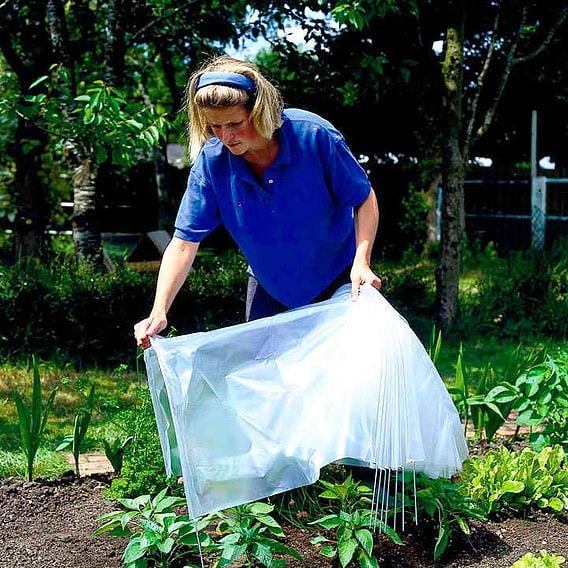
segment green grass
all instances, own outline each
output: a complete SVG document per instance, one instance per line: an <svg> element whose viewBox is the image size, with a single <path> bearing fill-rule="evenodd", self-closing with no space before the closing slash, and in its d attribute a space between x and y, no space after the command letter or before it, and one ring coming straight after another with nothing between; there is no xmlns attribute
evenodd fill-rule
<svg viewBox="0 0 568 568"><path fill-rule="evenodd" d="M40 478L50 480L58 478L65 472L73 468L66 460L62 453L44 448L39 448L34 465L34 478ZM0 479L11 477L27 477L27 459L25 455L22 451L12 451L0 450Z"/></svg>
<svg viewBox="0 0 568 568"><path fill-rule="evenodd" d="M463 346L463 354L466 371L470 377L479 379L484 371L488 362L490 362L497 379L503 373L512 357L515 350L519 344L517 340L504 339L486 335L479 335L460 342L451 336L444 338L440 355L437 365L438 370L446 382L451 382L455 376L455 366L461 342ZM520 342L524 349L531 352L537 352L544 348L549 351L565 346L565 342L544 337L532 337ZM474 380L473 385L478 381Z"/></svg>
<svg viewBox="0 0 568 568"><path fill-rule="evenodd" d="M135 400L134 391L141 381L146 381L144 376L137 378L136 373L123 369L113 372L93 368L79 372L69 367L62 368L53 362L43 362L40 366L43 399L47 400L50 390L59 385L53 408L46 427L43 445L44 449L54 449L64 436L71 433L74 417L78 408L85 403L87 390L92 383L96 387L96 405L91 424L83 445L83 451L103 450L103 439L122 434L112 420L117 412L132 407ZM0 447L9 451L17 451L20 447L20 443L17 411L11 392L16 391L29 397L32 383L31 372L25 363L3 363L0 367Z"/></svg>

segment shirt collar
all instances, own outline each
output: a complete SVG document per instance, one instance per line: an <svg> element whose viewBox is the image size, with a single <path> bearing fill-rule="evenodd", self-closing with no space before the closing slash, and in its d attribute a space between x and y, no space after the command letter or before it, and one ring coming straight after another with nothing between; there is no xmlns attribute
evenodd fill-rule
<svg viewBox="0 0 568 568"><path fill-rule="evenodd" d="M289 119L283 115L283 125L275 131L279 146L279 150L274 162L271 164L270 168L277 166L291 164L291 156L289 138ZM232 155L225 147L224 151L228 153L231 171L240 179L256 185L258 183L243 157Z"/></svg>

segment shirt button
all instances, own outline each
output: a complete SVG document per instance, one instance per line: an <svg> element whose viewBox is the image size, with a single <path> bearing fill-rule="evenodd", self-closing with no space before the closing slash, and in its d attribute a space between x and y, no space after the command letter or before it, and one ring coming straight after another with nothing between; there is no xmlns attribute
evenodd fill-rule
<svg viewBox="0 0 568 568"><path fill-rule="evenodd" d="M275 181L273 179L269 179L268 182L270 184L271 184Z"/></svg>

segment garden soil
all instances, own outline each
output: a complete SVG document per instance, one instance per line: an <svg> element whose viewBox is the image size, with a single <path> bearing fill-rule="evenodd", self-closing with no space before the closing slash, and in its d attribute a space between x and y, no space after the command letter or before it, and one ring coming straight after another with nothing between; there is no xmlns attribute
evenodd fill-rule
<svg viewBox="0 0 568 568"><path fill-rule="evenodd" d="M98 474L77 480L70 475L53 482L29 482L19 479L8 479L0 483L0 568L112 568L121 566L120 557L128 541L123 538L112 538L105 535L95 537L91 534L97 527L97 517L116 508L113 503L106 500L102 492L109 484L109 476ZM472 532L469 542L464 538L455 537L441 562L433 562L432 555L435 533L428 523L421 523L418 528L411 526L403 536L406 546L398 547L384 537L379 537L376 551L381 567L412 568L446 567L451 568L475 566L485 568L508 567L527 552L536 552L543 548L568 556L568 517L558 519L540 514L526 518L505 517L488 523L472 523ZM318 555L317 548L309 543L315 532L283 524L288 544L299 550L304 558L304 563L289 563L292 568L306 567L315 568L335 566L333 562Z"/></svg>

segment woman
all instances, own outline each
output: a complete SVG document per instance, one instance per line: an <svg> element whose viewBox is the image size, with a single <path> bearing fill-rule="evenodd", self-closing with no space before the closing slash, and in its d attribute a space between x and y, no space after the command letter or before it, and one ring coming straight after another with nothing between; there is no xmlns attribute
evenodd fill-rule
<svg viewBox="0 0 568 568"><path fill-rule="evenodd" d="M378 206L367 176L348 149L342 136L331 124L315 114L296 109L283 110L281 95L254 65L227 57L219 57L191 76L187 90L187 106L189 113L190 158L193 163L186 190L176 219L174 235L164 254L158 278L155 300L150 316L134 326L136 343L145 349L150 346L149 338L166 328L168 310L191 268L201 240L220 223L224 224L239 246L250 265L246 319L252 320L330 297L339 286L351 281L353 301L357 298L359 286L366 282L380 289L381 281L370 269L370 257L378 223Z"/></svg>

